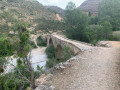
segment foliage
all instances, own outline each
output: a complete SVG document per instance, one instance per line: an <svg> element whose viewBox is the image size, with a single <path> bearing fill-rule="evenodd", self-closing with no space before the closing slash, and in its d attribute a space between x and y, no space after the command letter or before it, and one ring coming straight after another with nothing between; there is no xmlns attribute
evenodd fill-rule
<svg viewBox="0 0 120 90"><path fill-rule="evenodd" d="M103 38L101 35L102 35L102 33L103 27L99 25L91 25L87 27L84 34L85 34L86 43L87 42L95 44L95 41L96 43L98 39L99 40Z"/></svg>
<svg viewBox="0 0 120 90"><path fill-rule="evenodd" d="M8 32L10 29L8 25L6 24L2 24L4 25L0 25L0 32Z"/></svg>
<svg viewBox="0 0 120 90"><path fill-rule="evenodd" d="M34 41L29 40L29 42L32 47L33 48L37 48L37 47Z"/></svg>
<svg viewBox="0 0 120 90"><path fill-rule="evenodd" d="M62 59L58 60L57 61L56 56L51 57L46 63L46 67L51 68L55 65L61 62L64 62L72 57L73 53L71 53L70 48L71 47L66 46L63 48L63 52L64 56ZM52 49L51 48L49 52L51 52ZM50 45L50 47L51 47L51 46Z"/></svg>
<svg viewBox="0 0 120 90"><path fill-rule="evenodd" d="M0 90L17 90L21 89L22 90L26 90L27 87L30 87L30 83L29 83L23 78L19 76L19 73L17 69L18 67L21 72L23 76L24 75L28 78L30 78L30 73L28 69L27 71L27 67L22 65L22 66L17 65L19 66L15 68L14 71L15 72L8 73L0 76ZM34 73L36 79L43 73L45 72L40 68L39 67L37 72L36 70Z"/></svg>
<svg viewBox="0 0 120 90"><path fill-rule="evenodd" d="M0 20L5 19L6 23L10 22L13 23L17 22L17 20L16 19L11 16L13 15L11 15L7 12L4 11L3 13L0 13Z"/></svg>
<svg viewBox="0 0 120 90"><path fill-rule="evenodd" d="M79 40L84 41L84 37L83 32L86 27L88 24L88 18L86 14L79 10L75 8L75 7L74 3L70 3L72 2L68 3L67 7L66 8L66 14L65 23L66 23L68 28L67 28L65 33L68 38Z"/></svg>
<svg viewBox="0 0 120 90"><path fill-rule="evenodd" d="M45 51L49 59L50 58L54 58L55 56L55 49L53 45L51 43L46 49Z"/></svg>
<svg viewBox="0 0 120 90"><path fill-rule="evenodd" d="M14 51L14 47L13 42L11 38L7 37L7 35L3 35L1 36L0 37L0 57L4 57L12 55Z"/></svg>
<svg viewBox="0 0 120 90"><path fill-rule="evenodd" d="M114 41L117 40L115 41L120 41L120 31L114 31L109 38L109 39Z"/></svg>
<svg viewBox="0 0 120 90"><path fill-rule="evenodd" d="M4 68L7 61L7 58L5 57L13 55L14 51L14 45L12 40L11 39L10 37L9 39L7 35L1 35L0 38L0 74L4 72Z"/></svg>
<svg viewBox="0 0 120 90"><path fill-rule="evenodd" d="M29 82L28 84L24 79L22 79L17 75L14 73L10 73L2 75L0 77L0 90L17 90L21 88L23 90L29 86Z"/></svg>
<svg viewBox="0 0 120 90"><path fill-rule="evenodd" d="M75 9L76 7L75 3L71 2L68 2L68 5L66 6L66 10L71 11Z"/></svg>
<svg viewBox="0 0 120 90"><path fill-rule="evenodd" d="M120 0L114 0L116 1L112 0L101 0L99 7L99 14L98 12L99 23L101 23L105 21L111 22L110 23L112 26L112 30L117 31L115 30L120 30L120 17L119 19L120 15L119 13L120 9Z"/></svg>
<svg viewBox="0 0 120 90"><path fill-rule="evenodd" d="M66 22L68 27L66 31L66 34L68 38L74 39L82 41L84 41L84 37L83 33L85 29L88 24L88 18L86 14L81 11L77 9L73 10L70 11L68 9L66 12L66 17L65 22Z"/></svg>
<svg viewBox="0 0 120 90"><path fill-rule="evenodd" d="M16 67L14 72L12 76L15 75L15 77L12 77L4 83L3 84L7 86L2 88L5 88L3 89L2 90L6 89L4 90L17 90L16 87L17 89L17 85L15 81L16 80L20 80L21 82L21 80L28 83L28 85L29 83L31 87L33 90L35 86L34 79L34 72L31 65L30 58L30 48L31 48L29 44L29 37L30 35L29 30L26 29L27 25L28 25L27 23L23 24L20 23L17 27L18 33L15 38L11 38L6 35L7 36L3 35L0 38L0 51L1 49L0 54L1 52L0 60L1 64L0 65L0 71L1 71L0 73L3 72L4 67L6 62L6 60L11 60L9 59L13 54L14 52L14 57L17 61L17 66L11 65L15 67ZM26 84L27 83L23 84L25 86Z"/></svg>
<svg viewBox="0 0 120 90"><path fill-rule="evenodd" d="M63 30L65 26L66 25L62 22L55 20L47 20L43 18L44 19L38 19L34 21L38 23L38 24L35 28L35 30Z"/></svg>
<svg viewBox="0 0 120 90"><path fill-rule="evenodd" d="M37 39L37 45L40 46L46 46L46 43L41 37L40 35Z"/></svg>
<svg viewBox="0 0 120 90"><path fill-rule="evenodd" d="M94 25L93 24L97 25L98 23L98 16L91 16L89 22L90 25Z"/></svg>
<svg viewBox="0 0 120 90"><path fill-rule="evenodd" d="M18 2L20 0L7 0L7 2Z"/></svg>
<svg viewBox="0 0 120 90"><path fill-rule="evenodd" d="M53 58L49 59L46 63L46 67L51 68L55 65L56 59L57 58Z"/></svg>
<svg viewBox="0 0 120 90"><path fill-rule="evenodd" d="M45 73L45 71L44 71L42 66L41 68L38 64L37 66L37 70L42 73Z"/></svg>
<svg viewBox="0 0 120 90"><path fill-rule="evenodd" d="M36 88L35 87L35 83L34 70L33 69L30 61L31 57L29 53L30 53L31 46L29 44L30 33L29 30L26 29L28 25L28 23L22 24L21 23L17 25L19 26L17 27L19 31L18 34L19 42L18 43L17 52L18 60L22 60L20 61L22 62L18 63L18 67L19 71L18 69L19 73L21 68L22 69L21 72L22 76L28 81L26 82L29 82L32 89ZM26 68L26 73L24 74L25 71L24 71Z"/></svg>
<svg viewBox="0 0 120 90"><path fill-rule="evenodd" d="M65 61L71 58L73 54L71 51L69 46L65 46L63 49L64 55L63 61Z"/></svg>
<svg viewBox="0 0 120 90"><path fill-rule="evenodd" d="M69 6L69 2L67 7L68 9L66 9L66 14L65 23L66 23L68 28L67 28L65 33L68 38L77 40L85 42L90 42L88 43L97 44L95 43L99 40L106 40L110 38L112 30L112 29L113 24L112 26L110 21L109 23L109 20L104 19L104 21L100 21L103 20L99 18L102 17L106 17L104 16L94 16L94 17L90 15L90 12L88 17L84 12L83 12L79 10L74 7L74 4L70 4ZM70 8L68 8L69 7L70 5ZM103 13L102 11L101 14ZM100 23L101 22L103 23Z"/></svg>
<svg viewBox="0 0 120 90"><path fill-rule="evenodd" d="M85 37L85 41L93 44L97 44L95 43L99 40L103 40L108 39L112 31L111 24L108 22L106 22L102 25L91 25L86 28L84 32Z"/></svg>
<svg viewBox="0 0 120 90"><path fill-rule="evenodd" d="M104 39L107 39L112 32L112 24L111 26L110 22L106 21L102 24L101 24L103 27L103 34L102 34Z"/></svg>

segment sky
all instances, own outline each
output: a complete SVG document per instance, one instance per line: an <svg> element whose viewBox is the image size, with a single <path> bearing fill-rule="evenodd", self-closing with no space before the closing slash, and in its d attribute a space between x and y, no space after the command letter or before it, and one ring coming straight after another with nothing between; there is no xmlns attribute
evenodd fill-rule
<svg viewBox="0 0 120 90"><path fill-rule="evenodd" d="M65 8L69 1L70 2L71 1L75 3L77 8L79 6L86 0L36 0L38 1L44 5L51 6L57 6L62 8L65 9Z"/></svg>

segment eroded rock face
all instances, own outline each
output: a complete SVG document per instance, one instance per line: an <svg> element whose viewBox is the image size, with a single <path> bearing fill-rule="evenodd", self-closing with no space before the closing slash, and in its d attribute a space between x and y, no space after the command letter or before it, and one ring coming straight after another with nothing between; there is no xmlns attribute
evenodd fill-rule
<svg viewBox="0 0 120 90"><path fill-rule="evenodd" d="M98 12L98 8L100 0L87 0L81 4L78 8L86 12L87 12L87 15L90 11L93 16L94 16L95 13L97 16Z"/></svg>

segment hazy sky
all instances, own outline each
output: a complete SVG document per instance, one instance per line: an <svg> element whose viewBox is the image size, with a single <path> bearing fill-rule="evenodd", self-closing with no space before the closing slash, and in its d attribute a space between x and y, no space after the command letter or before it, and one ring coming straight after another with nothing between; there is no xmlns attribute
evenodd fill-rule
<svg viewBox="0 0 120 90"><path fill-rule="evenodd" d="M84 2L86 0L36 0L38 1L44 5L55 6L61 7L61 8L65 9L65 8L69 1L70 2L71 1L75 3L77 7L81 5L80 4Z"/></svg>

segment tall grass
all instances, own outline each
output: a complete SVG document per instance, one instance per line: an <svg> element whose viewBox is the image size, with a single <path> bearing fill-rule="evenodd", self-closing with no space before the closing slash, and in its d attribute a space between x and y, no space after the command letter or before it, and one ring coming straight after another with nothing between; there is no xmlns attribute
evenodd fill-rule
<svg viewBox="0 0 120 90"><path fill-rule="evenodd" d="M120 31L114 31L113 34L113 39L117 41L120 41Z"/></svg>

